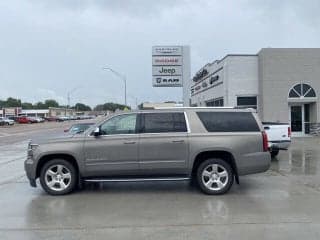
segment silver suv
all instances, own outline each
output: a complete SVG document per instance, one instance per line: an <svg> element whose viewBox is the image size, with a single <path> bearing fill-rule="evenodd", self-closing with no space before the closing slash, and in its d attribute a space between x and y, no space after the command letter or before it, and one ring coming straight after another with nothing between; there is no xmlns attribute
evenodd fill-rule
<svg viewBox="0 0 320 240"><path fill-rule="evenodd" d="M205 194L222 194L227 192L235 181L239 184L239 176L267 171L270 164L270 156L268 149L267 137L256 114L252 111L228 108L175 108L144 111L134 111L114 114L103 121L91 127L83 133L61 139L52 139L45 142L29 143L28 150L28 157L25 163L25 171L32 187L36 187L36 179L39 178L43 189L48 193L54 195L68 194L85 181L93 182L116 181L143 181L194 180Z"/></svg>

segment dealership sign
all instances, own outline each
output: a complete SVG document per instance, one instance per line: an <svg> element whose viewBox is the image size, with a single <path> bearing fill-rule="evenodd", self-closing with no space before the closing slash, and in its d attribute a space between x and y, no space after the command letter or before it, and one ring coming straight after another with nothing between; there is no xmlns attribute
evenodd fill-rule
<svg viewBox="0 0 320 240"><path fill-rule="evenodd" d="M153 79L153 86L162 87L169 87L167 86L174 87L181 87L182 85L182 76L154 76Z"/></svg>
<svg viewBox="0 0 320 240"><path fill-rule="evenodd" d="M184 61L183 46L154 46L152 49L152 67L153 87L182 87L184 81L183 75Z"/></svg>
<svg viewBox="0 0 320 240"><path fill-rule="evenodd" d="M182 74L182 67L180 66L153 66L152 69L153 76L181 76Z"/></svg>

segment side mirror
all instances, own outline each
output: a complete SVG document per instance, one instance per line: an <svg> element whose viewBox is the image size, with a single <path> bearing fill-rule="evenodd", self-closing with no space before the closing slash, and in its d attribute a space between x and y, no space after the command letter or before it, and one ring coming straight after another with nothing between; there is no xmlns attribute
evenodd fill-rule
<svg viewBox="0 0 320 240"><path fill-rule="evenodd" d="M96 135L96 137L100 135L100 128L98 127L94 130L93 134L95 137Z"/></svg>

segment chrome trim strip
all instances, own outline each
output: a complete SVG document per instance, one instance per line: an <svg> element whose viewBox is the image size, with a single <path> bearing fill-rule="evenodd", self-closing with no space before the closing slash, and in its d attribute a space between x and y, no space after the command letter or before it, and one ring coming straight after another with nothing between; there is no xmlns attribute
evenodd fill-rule
<svg viewBox="0 0 320 240"><path fill-rule="evenodd" d="M103 165L115 165L130 164L137 164L138 166L139 162L138 161L134 162L136 161L128 162L107 162L104 160L89 160L91 161L86 161L85 165L88 166Z"/></svg>
<svg viewBox="0 0 320 240"><path fill-rule="evenodd" d="M140 161L139 163L143 164L156 163L156 164L159 163L178 163L187 162L184 160L162 160L164 161L159 160L151 161L153 160L149 161Z"/></svg>
<svg viewBox="0 0 320 240"><path fill-rule="evenodd" d="M122 179L121 178L115 179L86 179L83 181L90 182L137 182L154 181L183 181L190 180L190 178L186 177L180 177L182 178L176 177L178 178L140 178Z"/></svg>

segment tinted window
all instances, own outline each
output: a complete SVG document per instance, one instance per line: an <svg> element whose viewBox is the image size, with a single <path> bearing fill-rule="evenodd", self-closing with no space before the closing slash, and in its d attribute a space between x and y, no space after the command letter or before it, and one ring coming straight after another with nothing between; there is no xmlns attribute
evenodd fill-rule
<svg viewBox="0 0 320 240"><path fill-rule="evenodd" d="M136 119L137 115L135 114L126 114L122 115L116 116L108 120L104 123L101 125L100 130L102 135L106 135L123 134L131 134L136 133Z"/></svg>
<svg viewBox="0 0 320 240"><path fill-rule="evenodd" d="M257 105L257 99L254 95L254 97L238 97L237 100L237 104L238 106L249 105Z"/></svg>
<svg viewBox="0 0 320 240"><path fill-rule="evenodd" d="M233 132L250 131L248 132L260 131L256 121L253 116L250 112L197 112L197 114L204 126L208 132Z"/></svg>
<svg viewBox="0 0 320 240"><path fill-rule="evenodd" d="M217 107L219 107L224 106L224 102L223 98L216 98L218 99L211 100L206 102L206 106Z"/></svg>
<svg viewBox="0 0 320 240"><path fill-rule="evenodd" d="M156 133L175 132L187 132L187 128L185 120L184 113L144 113L146 114L142 114L142 127L141 132L146 133Z"/></svg>

